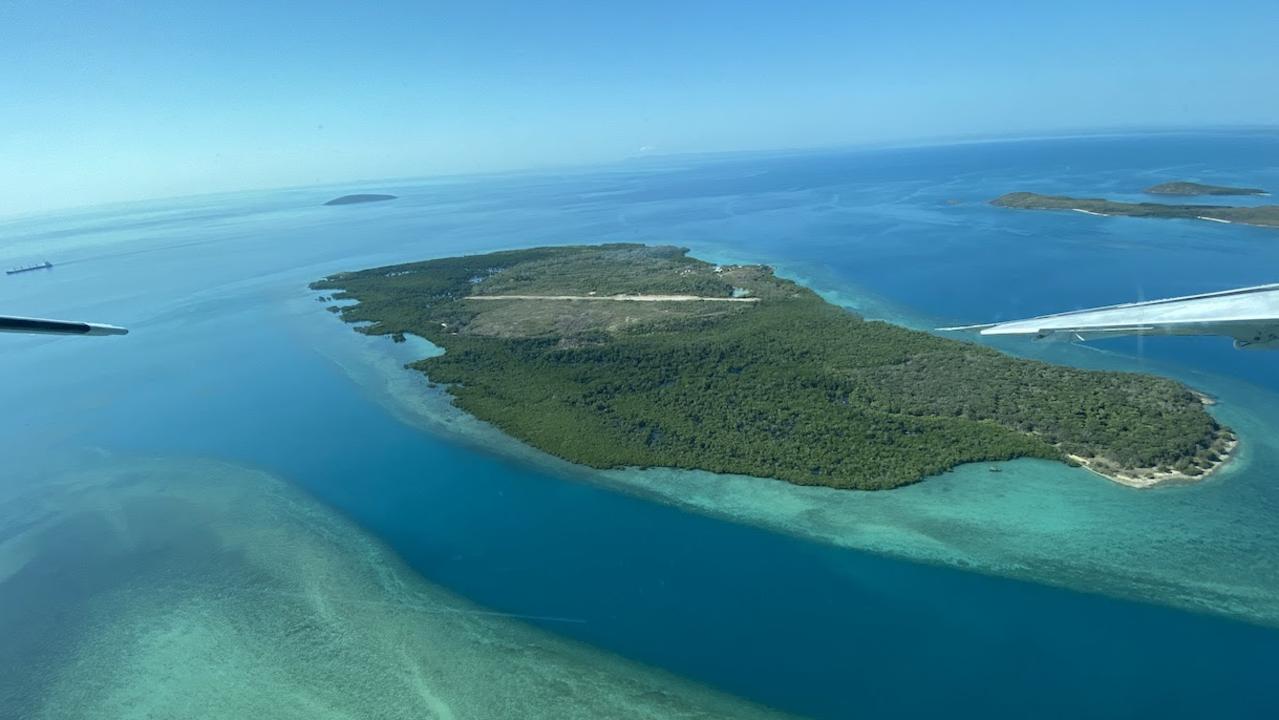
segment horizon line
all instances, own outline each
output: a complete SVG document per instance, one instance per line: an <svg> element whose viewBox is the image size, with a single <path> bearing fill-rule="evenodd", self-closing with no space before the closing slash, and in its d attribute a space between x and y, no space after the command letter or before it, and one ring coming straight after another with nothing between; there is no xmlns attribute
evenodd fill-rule
<svg viewBox="0 0 1279 720"><path fill-rule="evenodd" d="M131 205L266 192L308 191L365 184L416 183L426 181L480 179L527 174L532 175L560 172L581 172L662 160L695 159L724 159L747 156L781 156L828 152L859 152L885 150L936 148L953 146L1149 135L1166 135L1216 133L1249 134L1279 134L1279 125L1239 124L1235 125L1187 126L1121 126L1082 128L1051 133L988 134L976 133L923 137L911 140L887 140L768 148L646 153L587 163L549 163L515 167L503 170L448 172L356 179L296 185L277 185L146 197L76 205L70 205L0 214L0 224L65 213L70 214Z"/></svg>

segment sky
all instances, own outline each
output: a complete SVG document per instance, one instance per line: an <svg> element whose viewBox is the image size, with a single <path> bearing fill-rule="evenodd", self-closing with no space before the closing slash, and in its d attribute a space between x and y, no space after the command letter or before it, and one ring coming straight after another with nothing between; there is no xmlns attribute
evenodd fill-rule
<svg viewBox="0 0 1279 720"><path fill-rule="evenodd" d="M610 162L640 155L901 143L970 136L1041 135L1095 129L1220 126L1279 126L1279 2L1250 0L1131 2L1076 0L1070 3L893 0L818 2L655 0L643 3L531 1L399 2L229 2L0 0L0 216L124 200L262 188Z"/></svg>

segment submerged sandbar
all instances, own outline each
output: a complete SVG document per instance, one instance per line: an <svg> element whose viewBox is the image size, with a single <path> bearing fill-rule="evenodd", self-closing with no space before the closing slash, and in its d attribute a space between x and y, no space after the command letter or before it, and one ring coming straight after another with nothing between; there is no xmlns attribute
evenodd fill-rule
<svg viewBox="0 0 1279 720"><path fill-rule="evenodd" d="M307 718L311 720L458 718L589 720L600 718L778 718L773 711L694 682L534 628L517 616L489 611L427 582L374 537L290 484L266 473L210 461L106 461L58 475L14 497L0 498L0 578L4 591L0 624L5 640L4 717L58 720L91 720L128 717L183 718Z"/></svg>

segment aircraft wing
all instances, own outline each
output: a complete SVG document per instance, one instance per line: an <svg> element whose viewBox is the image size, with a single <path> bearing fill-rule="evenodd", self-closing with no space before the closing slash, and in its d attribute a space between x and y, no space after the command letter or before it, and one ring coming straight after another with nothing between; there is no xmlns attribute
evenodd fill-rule
<svg viewBox="0 0 1279 720"><path fill-rule="evenodd" d="M1279 349L1279 283L1261 286L1190 296L1109 306L1006 322L940 329L946 331L978 331L983 335L1021 335L1040 339L1056 337L1081 341L1127 335L1176 335L1223 336L1233 338L1237 349Z"/></svg>
<svg viewBox="0 0 1279 720"><path fill-rule="evenodd" d="M111 325L92 323L8 316L0 316L0 332L71 335L123 335L129 333L126 328Z"/></svg>

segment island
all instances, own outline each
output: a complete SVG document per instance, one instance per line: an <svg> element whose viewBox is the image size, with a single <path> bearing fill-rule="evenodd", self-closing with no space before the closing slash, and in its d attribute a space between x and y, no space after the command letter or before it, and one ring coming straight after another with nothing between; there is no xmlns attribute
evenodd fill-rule
<svg viewBox="0 0 1279 720"><path fill-rule="evenodd" d="M1244 196L1269 195L1267 191L1261 189L1211 185L1187 181L1174 181L1155 185L1145 189L1144 193L1159 195L1190 196Z"/></svg>
<svg viewBox="0 0 1279 720"><path fill-rule="evenodd" d="M1039 457L1084 466L1118 481L1139 484L1197 478L1227 462L1236 436L1206 412L1203 398L1176 381L1133 373L1089 371L1008 356L988 347L862 318L760 265L718 265L691 258L686 248L629 244L537 248L434 260L335 274L311 285L335 298L359 301L338 311L362 333L393 336L414 333L445 349L445 354L410 364L447 389L457 406L538 449L595 468L670 467L749 475L838 488L887 489L909 484L967 463Z"/></svg>
<svg viewBox="0 0 1279 720"><path fill-rule="evenodd" d="M1279 205L1268 205L1253 207L1190 204L1180 205L1144 202L1140 203L1117 202L1100 198L1077 198L1065 196L1044 195L1032 192L1012 192L990 201L995 206L1020 209L1066 211L1073 211L1090 215L1193 219L1222 223L1236 223L1267 227L1279 227Z"/></svg>
<svg viewBox="0 0 1279 720"><path fill-rule="evenodd" d="M330 206L356 204L385 201L397 199L397 196L385 194L349 194L332 199L324 203L325 206Z"/></svg>

